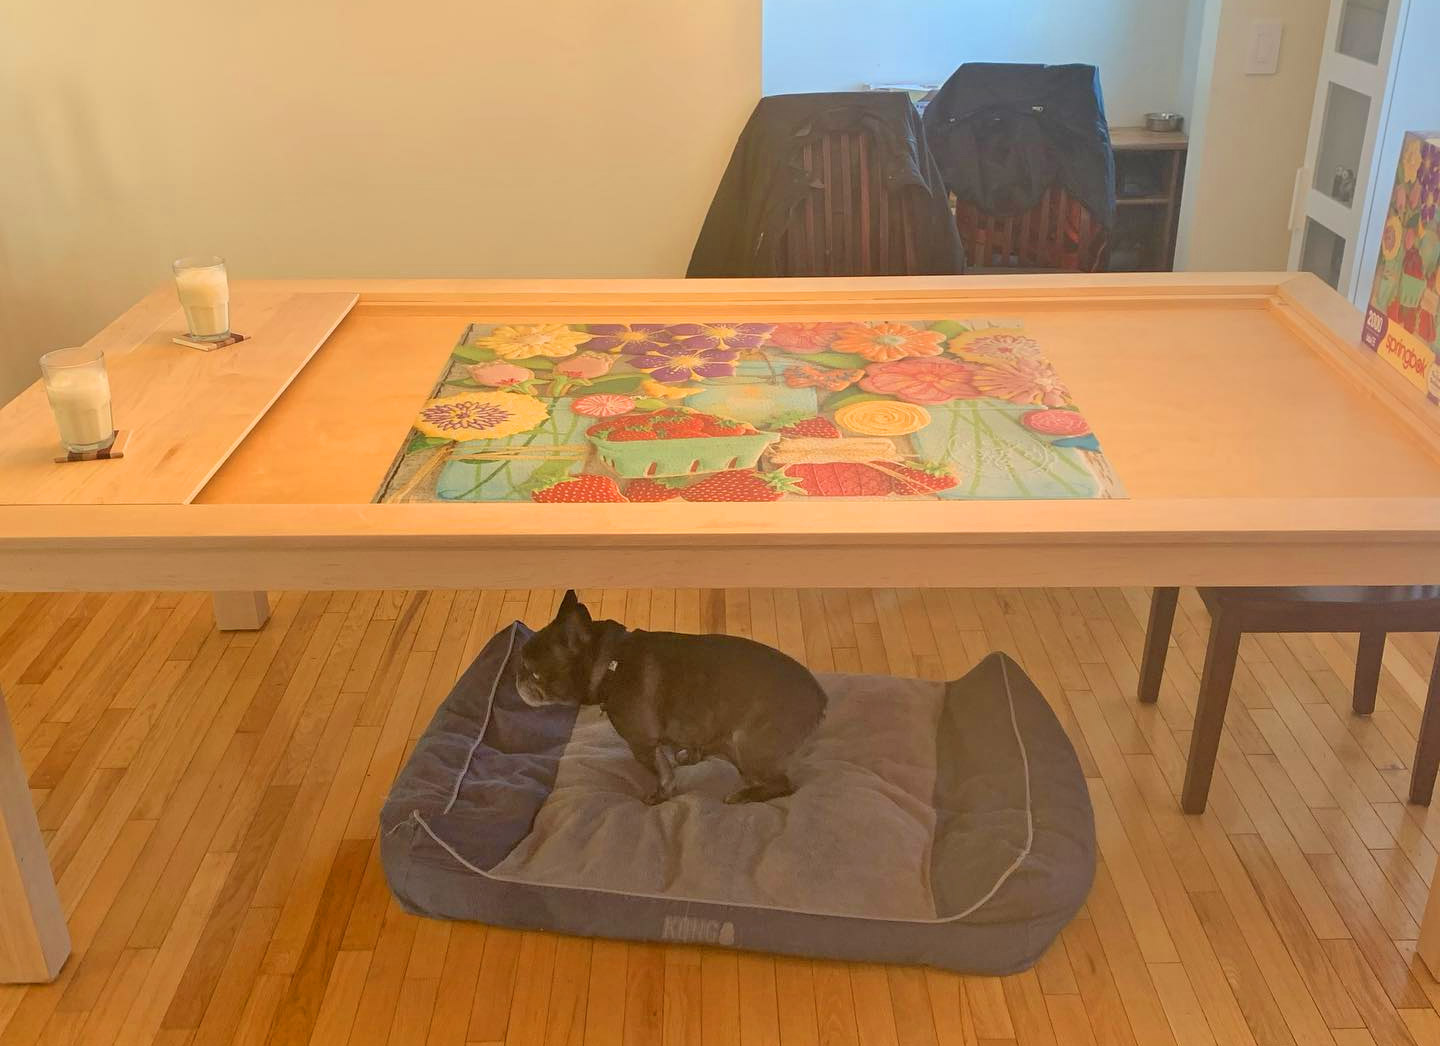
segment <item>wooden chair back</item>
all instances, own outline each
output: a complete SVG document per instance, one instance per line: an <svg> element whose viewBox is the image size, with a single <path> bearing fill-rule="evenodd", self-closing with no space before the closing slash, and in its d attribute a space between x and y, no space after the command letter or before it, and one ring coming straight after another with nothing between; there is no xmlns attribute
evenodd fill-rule
<svg viewBox="0 0 1440 1046"><path fill-rule="evenodd" d="M811 192L795 209L776 252L788 277L835 276L908 275L923 272L918 262L917 239L921 234L921 211L915 203L920 192L913 187L892 191L887 188L873 139L863 131L828 131L803 149L803 163L812 185Z"/></svg>
<svg viewBox="0 0 1440 1046"><path fill-rule="evenodd" d="M958 232L965 247L968 266L972 269L1090 272L1102 271L1108 265L1107 230L1082 203L1075 199L1062 187L1053 186L1031 211L1008 217L998 217L982 212L971 203L957 202L954 207Z"/></svg>

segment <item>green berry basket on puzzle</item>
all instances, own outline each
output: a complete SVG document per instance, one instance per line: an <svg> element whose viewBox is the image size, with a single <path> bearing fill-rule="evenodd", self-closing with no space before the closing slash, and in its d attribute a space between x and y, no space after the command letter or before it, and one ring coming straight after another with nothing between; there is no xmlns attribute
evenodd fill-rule
<svg viewBox="0 0 1440 1046"><path fill-rule="evenodd" d="M640 440L615 442L593 435L588 437L602 462L623 478L655 478L678 477L737 469L755 468L767 447L779 439L778 434L760 432L743 435Z"/></svg>

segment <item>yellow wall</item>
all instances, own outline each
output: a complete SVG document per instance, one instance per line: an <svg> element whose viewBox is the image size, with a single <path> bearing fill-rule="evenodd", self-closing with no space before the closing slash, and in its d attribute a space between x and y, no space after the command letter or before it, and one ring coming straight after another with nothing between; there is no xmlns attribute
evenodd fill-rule
<svg viewBox="0 0 1440 1046"><path fill-rule="evenodd" d="M1192 270L1282 270L1287 268L1290 239L1289 219L1295 172L1303 164L1329 6L1319 0L1191 0L1204 6L1198 31L1197 75L1190 126L1191 142L1175 267ZM1246 75L1243 70L1255 18L1280 18L1285 24L1279 71L1267 76Z"/></svg>
<svg viewBox="0 0 1440 1046"><path fill-rule="evenodd" d="M0 403L38 375L34 359L49 348L80 342L167 275L171 258L188 253L224 253L237 275L682 275L698 228L736 136L760 93L760 0L257 0L241 4L171 0L13 0L0 10Z"/></svg>

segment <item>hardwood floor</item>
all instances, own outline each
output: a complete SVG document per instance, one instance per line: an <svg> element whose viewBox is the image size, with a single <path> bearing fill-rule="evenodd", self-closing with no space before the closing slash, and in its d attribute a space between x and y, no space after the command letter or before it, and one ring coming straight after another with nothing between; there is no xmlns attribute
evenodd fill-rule
<svg viewBox="0 0 1440 1046"><path fill-rule="evenodd" d="M1412 955L1440 836L1440 815L1403 803L1434 637L1392 636L1373 720L1349 715L1354 636L1246 636L1208 814L1189 819L1176 806L1207 622L1197 596L1183 593L1160 704L1144 708L1133 699L1148 593L1138 590L612 591L585 593L593 608L638 627L736 631L782 647L817 669L956 677L993 647L1017 656L1052 702L1079 750L1094 802L1102 863L1087 907L1033 971L1002 979L964 978L932 970L787 959L687 947L622 944L423 920L401 914L386 889L374 845L378 810L393 776L458 673L495 629L515 618L543 624L557 602L555 592L285 593L260 633L217 633L204 595L14 595L0 597L0 672L75 950L53 985L0 988L0 1043L388 1043L641 1046L647 1042L799 1046L997 1046L1002 1043L1112 1046L1440 1044L1440 988Z"/></svg>

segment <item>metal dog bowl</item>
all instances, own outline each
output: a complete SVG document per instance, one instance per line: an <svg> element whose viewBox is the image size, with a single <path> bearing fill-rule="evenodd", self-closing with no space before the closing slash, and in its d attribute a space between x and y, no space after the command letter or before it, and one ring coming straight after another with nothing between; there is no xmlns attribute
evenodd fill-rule
<svg viewBox="0 0 1440 1046"><path fill-rule="evenodd" d="M1145 126L1147 131L1160 133L1165 132L1178 132L1183 124L1184 118L1181 114L1166 112L1153 112L1145 114Z"/></svg>

